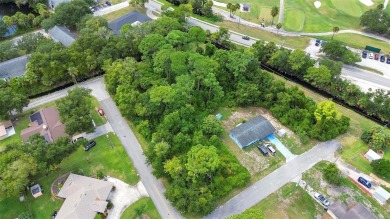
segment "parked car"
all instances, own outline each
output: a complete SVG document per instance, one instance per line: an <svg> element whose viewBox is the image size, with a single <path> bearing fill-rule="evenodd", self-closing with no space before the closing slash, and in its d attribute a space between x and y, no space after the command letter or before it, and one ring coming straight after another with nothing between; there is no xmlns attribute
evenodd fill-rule
<svg viewBox="0 0 390 219"><path fill-rule="evenodd" d="M368 52L364 51L362 53L362 58L367 58L367 53Z"/></svg>
<svg viewBox="0 0 390 219"><path fill-rule="evenodd" d="M369 181L362 177L359 177L358 180L358 182L364 185L365 187L370 188L371 188L372 185L371 184Z"/></svg>
<svg viewBox="0 0 390 219"><path fill-rule="evenodd" d="M326 41L324 40L321 41L321 46L325 45L326 43Z"/></svg>
<svg viewBox="0 0 390 219"><path fill-rule="evenodd" d="M379 54L375 54L374 59L377 60L379 59Z"/></svg>
<svg viewBox="0 0 390 219"><path fill-rule="evenodd" d="M320 201L324 206L329 206L330 204L329 200L328 200L322 195L318 193L316 193L315 192L314 197Z"/></svg>
<svg viewBox="0 0 390 219"><path fill-rule="evenodd" d="M385 63L390 64L390 56L389 58L388 56L387 61L387 62Z"/></svg>
<svg viewBox="0 0 390 219"><path fill-rule="evenodd" d="M112 4L108 1L104 2L107 4L105 5L111 6Z"/></svg>
<svg viewBox="0 0 390 219"><path fill-rule="evenodd" d="M98 112L100 116L104 116L105 115L104 111L100 108L99 110L98 108Z"/></svg>
<svg viewBox="0 0 390 219"><path fill-rule="evenodd" d="M321 44L321 40L317 39L316 38L315 45L315 46L319 46Z"/></svg>
<svg viewBox="0 0 390 219"><path fill-rule="evenodd" d="M383 54L380 58L381 63L382 62L385 62L386 59L384 55Z"/></svg>
<svg viewBox="0 0 390 219"><path fill-rule="evenodd" d="M247 40L251 39L249 37L249 36L244 35L243 37L242 35L242 39Z"/></svg>
<svg viewBox="0 0 390 219"><path fill-rule="evenodd" d="M96 142L94 141L90 141L87 146L84 147L84 150L87 151L89 150L96 145Z"/></svg>
<svg viewBox="0 0 390 219"><path fill-rule="evenodd" d="M268 143L267 147L271 154L274 156L276 155L276 150L269 144Z"/></svg>
<svg viewBox="0 0 390 219"><path fill-rule="evenodd" d="M57 215L57 211L54 211L52 214L51 218L54 219L55 219Z"/></svg>
<svg viewBox="0 0 390 219"><path fill-rule="evenodd" d="M269 155L268 154L268 151L266 147L262 145L258 145L257 147L261 153L265 156Z"/></svg>

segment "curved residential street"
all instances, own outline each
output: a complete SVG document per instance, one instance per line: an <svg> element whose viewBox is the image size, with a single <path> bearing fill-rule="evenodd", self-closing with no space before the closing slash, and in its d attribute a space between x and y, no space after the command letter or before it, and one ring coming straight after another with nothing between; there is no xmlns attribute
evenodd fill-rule
<svg viewBox="0 0 390 219"><path fill-rule="evenodd" d="M253 206L260 201L300 175L317 163L322 160L332 160L334 152L342 145L338 142L334 140L322 143L321 143L305 153L300 155L257 182L252 185L228 201L223 205L215 209L212 213L205 217L207 219L226 218L234 214L238 214Z"/></svg>
<svg viewBox="0 0 390 219"><path fill-rule="evenodd" d="M121 115L116 105L105 89L105 86L103 77L99 77L78 84L78 86L92 89L92 95L98 100L104 111L109 123L111 124L112 128L120 140L139 175L149 195L152 199L158 211L162 218L170 219L183 218L178 211L170 205L169 201L164 196L165 189L162 183L153 176L151 167L146 162L146 158L143 154L143 151L139 143L126 121ZM75 86L70 87L33 100L30 103L28 107L24 108L24 111L49 102L57 100L67 95L67 90L71 89Z"/></svg>

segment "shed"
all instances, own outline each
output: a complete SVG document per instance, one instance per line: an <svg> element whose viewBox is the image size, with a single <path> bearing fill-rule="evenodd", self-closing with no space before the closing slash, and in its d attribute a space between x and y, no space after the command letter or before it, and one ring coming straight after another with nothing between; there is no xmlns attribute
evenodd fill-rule
<svg viewBox="0 0 390 219"><path fill-rule="evenodd" d="M378 160L382 158L380 155L373 151L374 150L369 149L367 153L364 156L367 160L371 162L375 160Z"/></svg>
<svg viewBox="0 0 390 219"><path fill-rule="evenodd" d="M242 11L247 12L251 11L250 10L250 5L247 3L243 3L242 6Z"/></svg>
<svg viewBox="0 0 390 219"><path fill-rule="evenodd" d="M370 51L376 53L380 53L381 51L381 49L379 48L374 47L370 46L367 45L364 50Z"/></svg>
<svg viewBox="0 0 390 219"><path fill-rule="evenodd" d="M347 206L341 202L337 200L334 204L330 205L327 212L332 218L339 219L376 219L376 217L366 208L363 205L359 203L355 203L349 206Z"/></svg>
<svg viewBox="0 0 390 219"><path fill-rule="evenodd" d="M32 186L30 189L31 192L33 197L36 198L42 195L42 190L39 184L35 184L37 185Z"/></svg>
<svg viewBox="0 0 390 219"><path fill-rule="evenodd" d="M262 116L257 116L252 119L236 127L229 132L230 136L237 144L240 148L243 148L263 139L269 135L275 132L275 128L272 125L267 119Z"/></svg>
<svg viewBox="0 0 390 219"><path fill-rule="evenodd" d="M15 130L13 129L13 125L11 121L9 120L7 121L1 122L0 125L0 140L4 139L14 134L15 134Z"/></svg>
<svg viewBox="0 0 390 219"><path fill-rule="evenodd" d="M390 198L390 193L381 187L378 187L373 194L373 197L378 200L381 204L385 204Z"/></svg>

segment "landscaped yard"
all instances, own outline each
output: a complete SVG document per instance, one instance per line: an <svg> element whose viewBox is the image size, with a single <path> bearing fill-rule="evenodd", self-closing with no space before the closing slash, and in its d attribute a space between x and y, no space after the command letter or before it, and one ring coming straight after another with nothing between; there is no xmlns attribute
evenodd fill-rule
<svg viewBox="0 0 390 219"><path fill-rule="evenodd" d="M330 200L331 204L337 200L344 202L348 202L348 204L352 204L353 202L357 202L362 204L370 210L374 214L378 216L380 215L382 216L377 218L390 218L390 203L382 206L376 201L371 197L361 190L357 185L353 183L347 178L343 176L342 182L340 186L331 185L327 181L323 180L321 170L325 166L326 162L320 162L310 169L304 173L303 172L302 178L307 184L316 191L322 194Z"/></svg>
<svg viewBox="0 0 390 219"><path fill-rule="evenodd" d="M27 200L24 202L19 202L18 197L10 198L0 202L0 214L2 219L12 219L16 217L25 209L29 208L32 212L35 218L48 218L54 210L58 210L62 204L62 201L57 200L53 201L50 191L51 183L58 177L69 172L80 174L87 176L96 176L97 171L101 171L106 175L121 179L123 181L131 185L135 185L139 180L136 172L127 154L116 135L113 133L109 133L107 137L106 135L96 138L97 145L86 153L81 147L78 150L62 161L57 170L46 176L38 176L35 182L40 184L44 191L44 194L35 200L28 191L27 194ZM17 208L14 206L20 206Z"/></svg>
<svg viewBox="0 0 390 219"><path fill-rule="evenodd" d="M321 0L322 5L318 9L314 7L314 0L295 0L293 1L285 1L285 6L284 29L289 31L312 32L330 32L334 26L338 26L341 29L360 29L360 17L365 11L376 7L378 3L383 3L383 1L376 1L374 5L369 7L365 5L358 0Z"/></svg>
<svg viewBox="0 0 390 219"><path fill-rule="evenodd" d="M149 219L159 219L161 218L151 198L147 197L149 198L142 198L137 201L128 207L123 214L122 213L121 219L128 219L143 218L142 215L147 215Z"/></svg>
<svg viewBox="0 0 390 219"><path fill-rule="evenodd" d="M314 201L306 191L300 187L296 187L296 183L289 183L284 186L261 201L251 208L258 208L262 210L265 214L266 218L292 218L307 219L318 218L317 216L323 214L323 209L321 205Z"/></svg>

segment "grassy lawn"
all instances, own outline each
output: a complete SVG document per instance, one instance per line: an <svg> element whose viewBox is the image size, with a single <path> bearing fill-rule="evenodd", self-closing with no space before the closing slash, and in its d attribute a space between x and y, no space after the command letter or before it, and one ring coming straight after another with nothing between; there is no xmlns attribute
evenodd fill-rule
<svg viewBox="0 0 390 219"><path fill-rule="evenodd" d="M355 184L345 177L343 177L342 181L340 186L332 185L322 179L322 175L321 171L325 166L326 162L322 162L318 163L302 175L302 179L312 188L316 191L322 194L330 199L331 203L337 200L341 201L345 203L350 203L357 202L362 204L370 210L374 214L378 216L381 215L383 216L377 218L390 218L390 203L385 204L387 205L382 206L370 196L364 192Z"/></svg>
<svg viewBox="0 0 390 219"><path fill-rule="evenodd" d="M332 31L333 26L337 26L341 29L360 29L360 16L368 9L376 7L382 1L377 1L373 6L369 7L361 3L357 0L321 0L322 5L319 9L315 8L313 0L295 0L293 1L285 1L285 10L286 14L284 22L284 26L286 30L291 31L316 32L327 32ZM301 16L303 12L305 16Z"/></svg>
<svg viewBox="0 0 390 219"><path fill-rule="evenodd" d="M233 31L237 32L269 42L275 42L276 44L283 45L290 48L302 49L304 50L307 46L309 42L310 38L308 37L289 37L277 35L273 33L256 28L246 26L242 25L240 25L239 29L237 24L238 23L236 23L225 21L221 22L217 22L216 25L220 26L225 27Z"/></svg>
<svg viewBox="0 0 390 219"><path fill-rule="evenodd" d="M134 10L144 14L146 13L146 10L138 6L134 7L133 6L130 6L123 8L119 10L100 16L110 21L115 20L115 19L120 17Z"/></svg>
<svg viewBox="0 0 390 219"><path fill-rule="evenodd" d="M314 218L318 215L323 211L321 206L311 198L305 190L300 187L297 187L295 183L289 183L284 186L261 201L251 208L261 209L265 214L267 218L292 218L309 219Z"/></svg>
<svg viewBox="0 0 390 219"><path fill-rule="evenodd" d="M95 122L96 126L100 126L105 124L107 121L105 116L100 116L98 112L97 111L100 107L100 105L96 98L92 98L93 108L92 110L91 108L91 115L94 122Z"/></svg>
<svg viewBox="0 0 390 219"><path fill-rule="evenodd" d="M144 215L146 215L151 219L159 219L161 218L151 198L141 198L141 199L137 201L128 207L124 212L121 217L121 219L128 219L143 218L140 216Z"/></svg>
<svg viewBox="0 0 390 219"><path fill-rule="evenodd" d="M382 49L381 52L386 54L390 54L390 47L388 43L383 41L357 34L345 33L341 33L343 34L339 34L335 35L334 39L341 42L345 45L355 48L360 49L364 49L365 46L368 45L376 47ZM319 36L315 38L317 38L325 40L330 40L332 36Z"/></svg>
<svg viewBox="0 0 390 219"><path fill-rule="evenodd" d="M271 24L272 17L270 14L271 8L274 6L279 6L280 3L279 0L248 0L244 2L239 0L218 0L219 2L226 3L248 3L250 6L250 12L241 12L241 15L238 9L235 14L246 20L257 23L261 23L263 17L267 24ZM277 22L278 18L279 17L275 17L274 22Z"/></svg>
<svg viewBox="0 0 390 219"><path fill-rule="evenodd" d="M278 135L278 139L294 154L296 154L298 155L303 153L309 150L315 145L319 142L318 141L314 139L309 139L307 143L303 144L304 143L299 144L295 138L286 136L284 137L279 137Z"/></svg>
<svg viewBox="0 0 390 219"><path fill-rule="evenodd" d="M51 183L58 177L66 173L71 172L88 176L96 176L97 171L101 171L106 175L118 178L131 185L135 185L139 180L137 174L120 141L114 133L109 133L108 138L105 136L101 136L95 139L97 145L89 151L85 152L82 147L68 157L63 160L56 171L44 176L38 176L35 182L39 183L45 192L41 197L34 199L28 192L26 193L27 201L20 203L18 198L10 198L0 202L0 214L2 219L10 219L14 218L23 211L28 208L32 211L34 218L48 218L54 210L58 210L62 204L62 201L58 200L53 200L50 191ZM16 208L15 206L20 206L20 208Z"/></svg>

